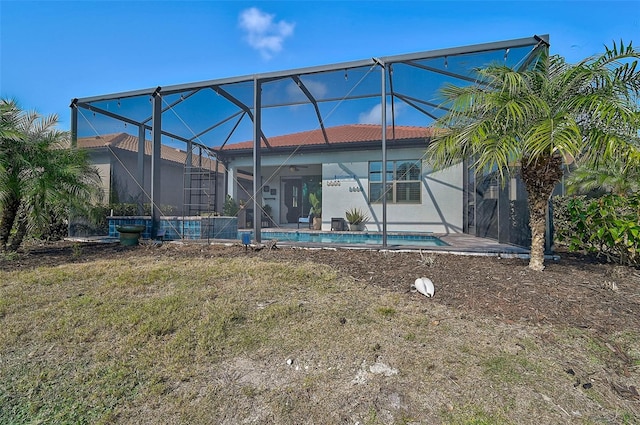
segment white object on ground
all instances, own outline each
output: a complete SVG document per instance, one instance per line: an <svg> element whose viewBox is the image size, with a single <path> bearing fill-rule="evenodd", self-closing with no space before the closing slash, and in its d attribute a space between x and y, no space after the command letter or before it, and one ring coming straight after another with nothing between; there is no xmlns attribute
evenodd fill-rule
<svg viewBox="0 0 640 425"><path fill-rule="evenodd" d="M417 291L424 295L428 297L433 297L435 291L433 283L429 278L423 277L415 280L414 286Z"/></svg>

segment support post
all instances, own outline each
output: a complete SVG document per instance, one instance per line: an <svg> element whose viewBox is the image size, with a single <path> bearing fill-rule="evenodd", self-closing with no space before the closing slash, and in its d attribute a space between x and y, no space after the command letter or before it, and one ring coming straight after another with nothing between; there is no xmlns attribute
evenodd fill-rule
<svg viewBox="0 0 640 425"><path fill-rule="evenodd" d="M144 125L140 125L138 129L138 140L137 163L137 168L136 177L139 187L138 215L144 215L144 203L147 197L144 187L145 187L144 168L145 146L146 131Z"/></svg>
<svg viewBox="0 0 640 425"><path fill-rule="evenodd" d="M194 191L192 185L192 180L194 168L193 165L193 144L190 140L186 145L186 149L185 176L184 188L185 190L185 205L183 205L183 215L191 215L194 206L193 203L193 199ZM201 204L201 187L199 187L196 198L199 200L198 205L198 212L200 212Z"/></svg>
<svg viewBox="0 0 640 425"><path fill-rule="evenodd" d="M387 185L387 160L386 137L386 71L385 64L380 61L377 62L381 67L381 138L382 160L382 186L383 190L382 205L382 247L387 248L387 199L386 195Z"/></svg>
<svg viewBox="0 0 640 425"><path fill-rule="evenodd" d="M73 150L77 147L77 131L78 123L77 116L78 118L77 103L77 99L73 99L70 105L71 110L70 125L70 145ZM67 222L67 236L72 236L72 230L73 210L71 210Z"/></svg>
<svg viewBox="0 0 640 425"><path fill-rule="evenodd" d="M253 151L253 194L254 204L253 209L254 211L253 218L254 238L257 243L261 242L262 203L261 152L260 153L261 146L261 83L259 79L254 79L254 123L253 133L254 138Z"/></svg>
<svg viewBox="0 0 640 425"><path fill-rule="evenodd" d="M162 111L162 97L160 93L162 87L158 87L153 94L152 133L151 179L151 216L152 222L151 237L155 237L159 229L161 212L159 208L161 189L160 185L161 179L161 135L162 125L161 121Z"/></svg>
<svg viewBox="0 0 640 425"><path fill-rule="evenodd" d="M229 162L223 162L225 170L224 178L225 186L224 201L226 201L227 195L232 197L233 199L237 201L237 194L236 169L230 166Z"/></svg>
<svg viewBox="0 0 640 425"><path fill-rule="evenodd" d="M77 147L77 138L78 122L77 118L78 118L77 104L77 99L73 99L70 105L71 111L70 134L70 139L71 147L73 148Z"/></svg>
<svg viewBox="0 0 640 425"><path fill-rule="evenodd" d="M213 184L213 210L216 212L220 211L218 209L219 189L218 191L219 175L218 171L219 169L219 160L216 154L216 158L214 163Z"/></svg>

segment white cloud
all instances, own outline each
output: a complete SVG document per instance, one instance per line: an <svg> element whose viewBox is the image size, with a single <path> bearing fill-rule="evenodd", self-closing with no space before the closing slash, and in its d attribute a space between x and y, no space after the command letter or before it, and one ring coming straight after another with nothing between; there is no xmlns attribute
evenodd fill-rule
<svg viewBox="0 0 640 425"><path fill-rule="evenodd" d="M246 33L246 39L249 45L259 51L265 59L269 59L275 54L281 51L284 39L292 35L295 27L295 23L289 23L283 20L278 21L274 21L275 15L266 13L254 7L242 11L239 20L239 25Z"/></svg>
<svg viewBox="0 0 640 425"><path fill-rule="evenodd" d="M358 124L381 124L381 104L377 104L367 112L359 113ZM387 102L386 107L386 120L388 124L392 122L392 113L391 104ZM398 117L404 108L404 104L396 104L394 107L394 113L396 118Z"/></svg>

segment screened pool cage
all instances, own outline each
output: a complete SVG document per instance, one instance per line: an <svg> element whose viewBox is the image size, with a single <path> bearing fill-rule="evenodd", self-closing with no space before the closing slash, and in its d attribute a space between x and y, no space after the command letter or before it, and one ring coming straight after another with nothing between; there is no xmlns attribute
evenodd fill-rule
<svg viewBox="0 0 640 425"><path fill-rule="evenodd" d="M548 35L512 40L245 76L227 78L74 99L71 104L71 130L73 143L87 148L100 172L109 202L136 205L135 213L114 213L127 220L148 219L146 237L170 233L179 238L239 238L237 229L250 231L254 240L260 242L263 227L300 227L296 216L307 217L312 207L309 193L327 188L339 176L325 167L323 155L353 156L365 149L381 166L379 187L391 190L395 176L391 170L388 154L400 146L427 147L430 125L448 109L439 96L439 91L445 84L464 85L481 83L475 71L494 62L521 69L531 66L541 51L548 48ZM527 204L522 185L517 179L502 186L490 175L478 175L465 164L459 190L452 190L451 195L460 198L462 223L449 229L528 247ZM397 195L386 194L376 203L375 228L381 232L384 247L389 227L388 205ZM339 128L375 128L375 136L352 140L337 136ZM282 198L295 192L301 195L287 209L296 213L295 221L285 215ZM400 129L423 129L422 137L410 139L398 137ZM332 200L325 196L322 200L323 210L330 210ZM322 214L323 230L328 230L332 219ZM366 193L370 190L368 183L353 189Z"/></svg>

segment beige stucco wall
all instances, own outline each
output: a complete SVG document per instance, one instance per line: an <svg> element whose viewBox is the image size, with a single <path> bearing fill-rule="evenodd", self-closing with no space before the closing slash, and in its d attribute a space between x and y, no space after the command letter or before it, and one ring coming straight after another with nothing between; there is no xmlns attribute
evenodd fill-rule
<svg viewBox="0 0 640 425"><path fill-rule="evenodd" d="M381 161L380 151L343 151L297 155L293 157L277 156L262 156L262 179L271 187L279 187L275 197L270 195L265 203L269 203L274 210L274 217L280 217L282 185L276 183L293 175L315 175L322 174L323 206L323 230L331 230L331 217L344 218L347 209L358 207L367 212L371 218L366 228L371 231L382 231L382 204L368 204L368 161ZM421 177L422 183L420 204L387 204L387 230L444 233L463 233L463 168L461 164L435 173L427 162L423 160ZM423 157L425 150L421 148L389 149L387 156L388 160L416 160ZM233 163L231 167L251 167L251 158L241 158ZM288 164L309 165L294 174L289 170Z"/></svg>
<svg viewBox="0 0 640 425"><path fill-rule="evenodd" d="M137 203L141 198L144 204L150 202L151 161L149 156L145 156L145 171L144 184L140 185L136 180L137 174L137 153L115 149L113 154L105 150L96 150L91 152L92 163L98 168L106 195L105 202ZM159 203L164 215L182 215L184 211L183 206L185 197L184 184L184 167L180 164L168 161L163 161L161 171L161 186ZM218 211L221 211L224 200L224 180L221 175L217 182L218 187L217 206ZM117 199L108 199L110 187L117 191Z"/></svg>

